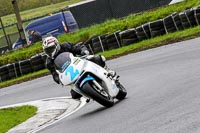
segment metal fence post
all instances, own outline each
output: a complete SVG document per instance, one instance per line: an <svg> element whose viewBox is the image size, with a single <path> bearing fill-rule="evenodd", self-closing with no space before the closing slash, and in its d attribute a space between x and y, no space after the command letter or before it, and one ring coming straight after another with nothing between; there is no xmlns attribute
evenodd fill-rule
<svg viewBox="0 0 200 133"><path fill-rule="evenodd" d="M16 0L12 0L12 3L16 17L17 21L18 29L20 36L22 40L22 41L23 44L21 45L25 46L25 44L28 44L26 38L23 27L21 17L19 11L18 5Z"/></svg>
<svg viewBox="0 0 200 133"><path fill-rule="evenodd" d="M0 21L3 32L6 39L6 40L9 50L11 50L10 44L6 33L5 30L1 17L0 16Z"/></svg>

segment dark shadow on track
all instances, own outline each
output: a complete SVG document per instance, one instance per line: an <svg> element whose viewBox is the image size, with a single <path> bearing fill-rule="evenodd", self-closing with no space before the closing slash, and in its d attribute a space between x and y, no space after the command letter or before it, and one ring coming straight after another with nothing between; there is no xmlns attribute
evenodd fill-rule
<svg viewBox="0 0 200 133"><path fill-rule="evenodd" d="M82 118L89 117L93 115L95 115L101 113L106 110L108 110L115 107L117 104L122 104L124 102L126 102L124 101L128 98L124 98L126 99L119 101L117 100L113 106L109 108L103 107L103 106L92 111L87 113L80 116ZM97 102L97 104L98 104L98 103Z"/></svg>

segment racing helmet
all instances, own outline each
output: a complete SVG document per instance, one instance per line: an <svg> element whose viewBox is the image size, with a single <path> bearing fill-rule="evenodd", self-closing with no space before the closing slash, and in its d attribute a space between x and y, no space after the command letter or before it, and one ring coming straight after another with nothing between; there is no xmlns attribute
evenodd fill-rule
<svg viewBox="0 0 200 133"><path fill-rule="evenodd" d="M48 56L53 59L54 59L55 55L59 52L60 48L60 44L59 44L57 39L54 37L46 37L43 41L43 46L42 46L44 51L47 55Z"/></svg>

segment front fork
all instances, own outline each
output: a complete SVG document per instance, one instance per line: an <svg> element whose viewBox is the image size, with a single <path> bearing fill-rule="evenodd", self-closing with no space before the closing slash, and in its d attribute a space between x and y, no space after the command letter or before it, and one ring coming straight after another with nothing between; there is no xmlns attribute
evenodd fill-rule
<svg viewBox="0 0 200 133"><path fill-rule="evenodd" d="M103 86L105 87L101 87L104 85L102 83L102 86L95 80L92 81L94 84L98 89L101 93L106 92L109 97L111 97L107 88L108 87Z"/></svg>

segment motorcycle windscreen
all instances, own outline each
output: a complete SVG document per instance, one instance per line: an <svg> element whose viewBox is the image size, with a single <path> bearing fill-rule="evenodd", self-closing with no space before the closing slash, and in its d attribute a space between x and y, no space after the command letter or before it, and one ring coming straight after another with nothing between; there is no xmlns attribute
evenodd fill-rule
<svg viewBox="0 0 200 133"><path fill-rule="evenodd" d="M61 73L65 71L68 66L70 65L71 61L70 54L72 53L66 52L59 54L54 61L55 68L60 72L61 72Z"/></svg>

